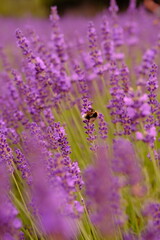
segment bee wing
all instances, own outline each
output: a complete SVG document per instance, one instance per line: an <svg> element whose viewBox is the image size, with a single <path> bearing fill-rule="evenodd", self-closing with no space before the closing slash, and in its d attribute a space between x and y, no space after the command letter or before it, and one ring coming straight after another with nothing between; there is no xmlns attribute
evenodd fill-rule
<svg viewBox="0 0 160 240"><path fill-rule="evenodd" d="M82 117L83 120L86 120L86 114L83 114Z"/></svg>

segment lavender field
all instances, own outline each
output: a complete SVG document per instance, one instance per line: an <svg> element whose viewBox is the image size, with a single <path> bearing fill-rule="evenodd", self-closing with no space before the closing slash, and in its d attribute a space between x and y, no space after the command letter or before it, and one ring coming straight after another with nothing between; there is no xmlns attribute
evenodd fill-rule
<svg viewBox="0 0 160 240"><path fill-rule="evenodd" d="M143 7L135 9L135 0L131 0L128 10L124 13L119 14L117 4L112 0L109 8L91 19L80 17L66 16L60 19L56 7L52 7L49 20L0 18L0 153L0 240L150 240L160 240L160 93L159 89L160 73L160 19L146 11Z"/></svg>

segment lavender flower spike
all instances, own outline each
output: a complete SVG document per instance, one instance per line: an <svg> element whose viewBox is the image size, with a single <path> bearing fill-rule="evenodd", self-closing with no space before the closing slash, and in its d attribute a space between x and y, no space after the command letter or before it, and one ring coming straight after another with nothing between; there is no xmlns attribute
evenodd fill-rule
<svg viewBox="0 0 160 240"><path fill-rule="evenodd" d="M102 62L103 64L102 54L99 48L98 49L97 40L97 35L96 30L94 26L93 22L89 22L88 31L89 46L90 50L90 56L93 68L94 70L95 68L95 73L100 75L104 74L103 73Z"/></svg>
<svg viewBox="0 0 160 240"><path fill-rule="evenodd" d="M0 156L1 154L0 160L0 164L5 164L5 165L10 173L13 172L14 168L13 170L13 156L12 151L7 142L6 137L2 132L1 130L0 133Z"/></svg>
<svg viewBox="0 0 160 240"><path fill-rule="evenodd" d="M104 115L101 113L98 114L99 124L99 132L101 139L106 139L108 134L108 125L104 119Z"/></svg>
<svg viewBox="0 0 160 240"><path fill-rule="evenodd" d="M51 37L54 43L55 50L61 62L61 63L65 63L67 61L68 57L65 50L66 50L65 42L64 40L64 36L62 32L61 31L59 21L59 17L57 11L57 7L52 7L51 9L51 13L50 18L52 29L52 33Z"/></svg>
<svg viewBox="0 0 160 240"><path fill-rule="evenodd" d="M116 21L117 15L117 13L119 9L117 5L116 0L111 0L110 3L109 11L110 11L112 15L113 21Z"/></svg>
<svg viewBox="0 0 160 240"><path fill-rule="evenodd" d="M154 113L156 109L157 104L157 100L156 98L157 94L156 91L158 88L157 69L158 71L157 67L158 68L156 64L153 64L151 68L149 76L149 80L147 82L147 89L149 93L148 95L149 99L148 103L150 104L151 108L151 112Z"/></svg>
<svg viewBox="0 0 160 240"><path fill-rule="evenodd" d="M123 174L127 177L127 183L131 186L132 190L132 193L137 196L143 196L144 192L143 193L144 189L142 185L142 181L143 179L139 163L138 164L138 159L137 159L132 145L130 141L122 138L120 138L114 142L114 168L115 172Z"/></svg>
<svg viewBox="0 0 160 240"><path fill-rule="evenodd" d="M35 206L37 214L37 225L42 233L48 238L58 239L69 240L76 234L76 228L74 220L68 216L65 210L67 207L67 194L59 183L58 178L55 178L54 189L50 184L48 179L46 165L46 153L44 152L42 147L38 141L38 139L33 136L32 137L28 134L26 134L26 140L25 142L27 151L24 157L28 158L31 168L32 179L31 194L34 206Z"/></svg>
<svg viewBox="0 0 160 240"><path fill-rule="evenodd" d="M120 208L120 204L119 185L116 178L112 175L110 158L108 156L107 149L103 146L99 146L97 153L97 158L95 164L95 166L91 166L87 169L85 173L86 193L88 200L88 209L92 212L91 217L92 222L98 227L103 235L109 237L116 237L118 227L120 227L125 219L122 213Z"/></svg>
<svg viewBox="0 0 160 240"><path fill-rule="evenodd" d="M10 190L9 181L9 179L7 175L7 169L6 169L4 164L1 163L0 166L0 210L0 239L5 240L11 239L15 240L19 240L21 234L20 229L22 225L20 220L17 217L18 212L11 202L8 195Z"/></svg>

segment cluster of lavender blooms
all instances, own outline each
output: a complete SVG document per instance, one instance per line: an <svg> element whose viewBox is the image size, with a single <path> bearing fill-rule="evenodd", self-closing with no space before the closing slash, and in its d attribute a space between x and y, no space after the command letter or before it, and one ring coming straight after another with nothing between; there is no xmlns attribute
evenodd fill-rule
<svg viewBox="0 0 160 240"><path fill-rule="evenodd" d="M0 178L0 239L4 240L13 239L72 240L76 239L141 240L160 240L160 234L160 140L159 136L160 132L159 71L160 35L159 31L160 20L148 13L143 8L135 9L135 0L131 0L128 10L123 14L118 14L118 7L115 0L111 0L110 8L91 20L67 16L61 19L58 14L56 7L52 7L49 21L30 20L32 27L27 24L18 24L18 20L13 23L2 21L3 25L7 27L14 27L15 34L7 42L1 27L0 68ZM13 42L17 43L16 47Z"/></svg>

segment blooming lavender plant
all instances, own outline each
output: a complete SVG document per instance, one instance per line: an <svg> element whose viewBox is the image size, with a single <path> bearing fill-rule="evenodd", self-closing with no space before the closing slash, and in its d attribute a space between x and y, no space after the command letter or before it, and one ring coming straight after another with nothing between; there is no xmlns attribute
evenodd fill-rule
<svg viewBox="0 0 160 240"><path fill-rule="evenodd" d="M71 207L67 202L67 193L61 184L59 178L54 177L53 187L49 182L47 175L47 170L45 164L46 158L45 160L46 155L40 143L34 137L30 137L28 133L26 133L25 138L25 154L30 164L30 166L32 177L31 192L31 196L36 213L37 217L37 224L40 230L46 235L55 238L70 239L74 235L76 231L76 227L74 221L71 217L69 219L68 213Z"/></svg>
<svg viewBox="0 0 160 240"><path fill-rule="evenodd" d="M0 201L0 239L61 240L101 240L148 240L159 240L159 203L160 166L159 147L160 135L159 57L160 44L159 23L155 17L148 13L143 8L137 9L135 0L131 0L128 9L125 13L120 14L115 0L111 0L109 9L88 21L87 19L70 16L59 17L56 6L51 8L50 21L32 19L28 20L30 24L26 26L26 20L0 20L0 81L1 85L0 92L0 188L1 192ZM7 35L7 41L1 25L15 32L13 39Z"/></svg>
<svg viewBox="0 0 160 240"><path fill-rule="evenodd" d="M94 166L87 169L85 173L86 185L86 194L88 198L88 211L91 212L91 218L94 224L97 225L104 236L112 237L118 234L118 228L122 225L125 218L122 214L120 204L119 185L116 178L113 174L111 170L111 162L108 155L106 147L100 146L97 151L97 158Z"/></svg>

